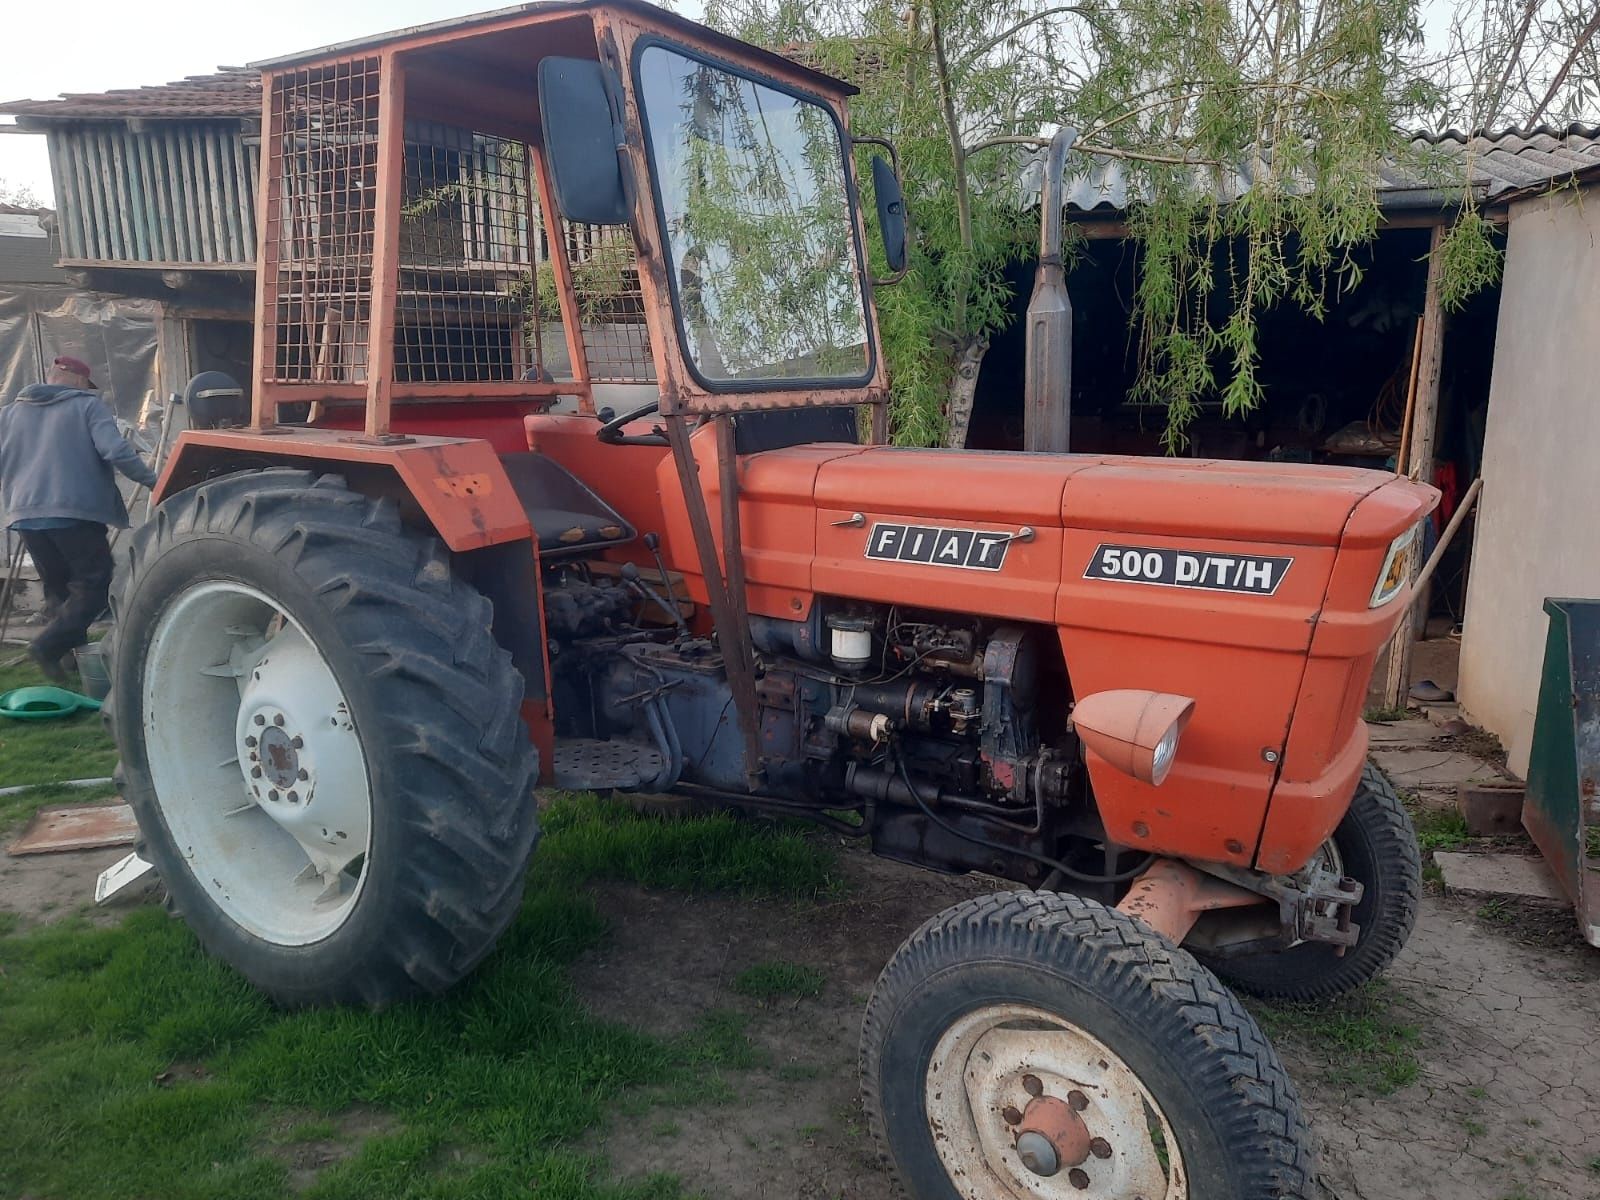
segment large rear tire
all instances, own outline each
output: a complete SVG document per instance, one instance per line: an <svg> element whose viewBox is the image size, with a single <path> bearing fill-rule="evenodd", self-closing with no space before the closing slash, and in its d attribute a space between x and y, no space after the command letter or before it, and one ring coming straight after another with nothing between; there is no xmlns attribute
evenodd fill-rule
<svg viewBox="0 0 1600 1200"><path fill-rule="evenodd" d="M269 469L219 478L166 500L132 541L130 570L113 600L111 721L120 751L123 793L138 815L144 855L156 865L173 903L206 947L282 1004L388 1003L415 992L441 992L473 968L515 915L538 829L532 791L538 761L519 713L523 680L490 632L490 602L456 577L441 544L403 529L394 504L353 493L338 476Z"/></svg>
<svg viewBox="0 0 1600 1200"><path fill-rule="evenodd" d="M1015 891L974 899L940 913L912 935L885 968L867 1008L862 1043L863 1092L869 1119L908 1193L920 1200L1036 1200L1041 1196L1115 1200L1287 1200L1311 1195L1314 1175L1306 1129L1295 1092L1270 1044L1232 994L1190 956L1126 915L1074 896Z"/></svg>
<svg viewBox="0 0 1600 1200"><path fill-rule="evenodd" d="M1340 874L1363 884L1363 897L1351 917L1359 927L1358 941L1341 956L1330 943L1304 942L1279 951L1239 958L1205 959L1218 975L1249 994L1265 998L1300 1002L1332 1000L1356 989L1387 969L1414 929L1422 887L1420 852L1414 825L1388 778L1372 763L1365 767L1352 803L1323 853Z"/></svg>

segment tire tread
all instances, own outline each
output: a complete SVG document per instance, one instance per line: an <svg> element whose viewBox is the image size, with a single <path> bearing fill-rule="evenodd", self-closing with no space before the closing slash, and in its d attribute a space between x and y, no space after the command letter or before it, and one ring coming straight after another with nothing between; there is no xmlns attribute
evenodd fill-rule
<svg viewBox="0 0 1600 1200"><path fill-rule="evenodd" d="M341 476L278 468L221 477L171 497L133 538L129 569L112 601L117 616L161 554L180 541L214 536L248 543L284 560L325 606L368 676L384 678L383 698L367 736L399 759L383 803L397 805L401 823L411 834L398 877L400 898L359 970L346 973L328 993L255 981L282 1003L358 1002L378 1006L418 991L438 993L459 979L488 952L520 907L524 874L539 834L533 795L538 758L519 715L523 680L490 632L491 605L482 595L454 575L443 545L403 529L395 504L349 491ZM124 756L125 793L144 823L155 817L159 806L146 774ZM108 638L114 680L119 670L116 626ZM116 707L108 703L106 720L116 730Z"/></svg>
<svg viewBox="0 0 1600 1200"><path fill-rule="evenodd" d="M1309 1134L1293 1084L1269 1042L1234 994L1200 963L1130 916L1078 896L1023 891L994 893L965 901L929 919L908 938L881 973L864 1017L860 1059L864 1105L880 1156L892 1166L896 1161L888 1137L882 1081L882 1055L899 1007L937 971L967 961L997 956L1056 968L1099 996L1109 998L1195 1081L1227 1144L1237 1149L1240 1173L1239 1200L1312 1196L1316 1178Z"/></svg>

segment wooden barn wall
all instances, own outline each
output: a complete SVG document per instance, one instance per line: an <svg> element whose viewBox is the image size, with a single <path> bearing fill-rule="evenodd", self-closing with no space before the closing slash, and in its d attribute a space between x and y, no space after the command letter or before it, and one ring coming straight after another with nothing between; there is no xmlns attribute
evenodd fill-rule
<svg viewBox="0 0 1600 1200"><path fill-rule="evenodd" d="M257 146L244 144L239 121L147 122L136 130L122 122L95 122L52 129L48 138L61 213L62 262L81 264L132 263L161 266L253 266L257 239L253 199L257 181Z"/></svg>

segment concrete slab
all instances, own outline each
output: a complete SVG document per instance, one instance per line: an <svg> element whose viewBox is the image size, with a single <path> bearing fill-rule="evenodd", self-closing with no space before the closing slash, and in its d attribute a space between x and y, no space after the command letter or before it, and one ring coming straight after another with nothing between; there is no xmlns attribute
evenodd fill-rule
<svg viewBox="0 0 1600 1200"><path fill-rule="evenodd" d="M1457 751L1430 748L1423 746L1373 746L1371 757L1400 790L1424 786L1453 788L1463 783L1498 780L1505 778L1497 768L1472 755Z"/></svg>
<svg viewBox="0 0 1600 1200"><path fill-rule="evenodd" d="M1391 722L1368 722L1369 742L1374 748L1385 746L1412 746L1425 744L1439 735L1439 730L1425 719L1407 719Z"/></svg>
<svg viewBox="0 0 1600 1200"><path fill-rule="evenodd" d="M1497 853L1485 854L1435 851L1434 858L1442 873L1446 890L1524 900L1552 902L1565 906L1570 902L1542 857Z"/></svg>

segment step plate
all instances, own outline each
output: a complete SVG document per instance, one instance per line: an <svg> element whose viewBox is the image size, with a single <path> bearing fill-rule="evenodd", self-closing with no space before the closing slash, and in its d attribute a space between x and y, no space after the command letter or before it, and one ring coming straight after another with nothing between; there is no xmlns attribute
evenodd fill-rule
<svg viewBox="0 0 1600 1200"><path fill-rule="evenodd" d="M568 789L632 789L658 777L664 768L664 759L659 751L636 743L567 738L557 741L554 757L554 780L557 787Z"/></svg>

